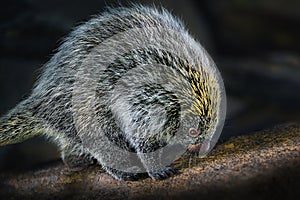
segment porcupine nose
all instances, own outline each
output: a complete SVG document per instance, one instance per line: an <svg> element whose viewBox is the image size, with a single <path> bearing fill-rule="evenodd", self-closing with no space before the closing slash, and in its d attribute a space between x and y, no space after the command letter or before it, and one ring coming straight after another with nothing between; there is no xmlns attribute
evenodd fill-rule
<svg viewBox="0 0 300 200"><path fill-rule="evenodd" d="M210 144L206 142L202 143L194 144L190 144L188 147L188 151L193 154L197 154L202 155L202 153L206 153L210 147Z"/></svg>
<svg viewBox="0 0 300 200"><path fill-rule="evenodd" d="M194 153L198 153L199 152L201 148L201 144L190 144L188 147L189 152Z"/></svg>

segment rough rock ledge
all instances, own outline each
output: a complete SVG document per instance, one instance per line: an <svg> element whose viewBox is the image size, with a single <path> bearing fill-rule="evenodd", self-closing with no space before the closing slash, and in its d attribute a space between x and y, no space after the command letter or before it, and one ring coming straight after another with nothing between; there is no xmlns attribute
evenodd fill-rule
<svg viewBox="0 0 300 200"><path fill-rule="evenodd" d="M300 124L291 124L277 127L249 135L244 135L227 141L219 145L206 157L196 157L190 158L184 155L173 165L179 170L178 174L168 179L161 181L156 181L149 178L144 178L138 181L117 181L107 174L99 167L90 167L89 169L72 173L68 172L61 162L54 163L41 168L23 172L0 173L0 199L143 199L186 199L195 197L201 199L298 199L300 195Z"/></svg>

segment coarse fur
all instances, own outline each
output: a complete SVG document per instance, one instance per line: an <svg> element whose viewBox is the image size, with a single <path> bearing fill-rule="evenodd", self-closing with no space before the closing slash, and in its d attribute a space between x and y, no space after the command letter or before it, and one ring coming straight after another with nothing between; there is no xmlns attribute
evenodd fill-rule
<svg viewBox="0 0 300 200"><path fill-rule="evenodd" d="M142 164L150 177L157 179L166 178L174 173L171 167L167 166L157 169L152 157L147 157L144 153L152 152L165 146L182 126L182 132L188 133L190 128L194 127L201 133L199 137L193 138L189 141L198 152L200 146L194 146L200 144L205 140L212 140L216 128L223 120L221 100L224 96L223 84L215 65L206 52L186 31L181 21L165 10L136 5L130 8L118 8L110 9L76 28L64 41L55 54L43 68L43 72L30 97L22 102L0 120L0 146L21 142L37 135L43 134L55 142L61 150L63 161L71 168L81 168L93 164L95 159L105 169L117 179L127 179L134 178L136 174L112 168L105 163L103 148L104 136L124 150L137 153ZM209 146L203 151L207 152L213 147ZM107 156L116 157L113 152ZM114 41L112 45L106 41Z"/></svg>

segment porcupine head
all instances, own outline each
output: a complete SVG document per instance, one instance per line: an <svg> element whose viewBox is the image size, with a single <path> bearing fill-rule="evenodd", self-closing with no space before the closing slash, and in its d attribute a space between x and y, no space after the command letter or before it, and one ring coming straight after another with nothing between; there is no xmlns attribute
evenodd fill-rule
<svg viewBox="0 0 300 200"><path fill-rule="evenodd" d="M57 144L61 151L62 159L67 166L74 169L80 169L96 162L117 179L127 179L136 178L139 173L146 173L154 179L162 179L174 174L171 163L186 151L195 154L205 155L213 148L220 134L225 116L225 94L222 80L214 63L202 46L191 37L179 20L164 9L151 8L135 5L129 8L111 8L74 29L58 49L56 54L43 67L43 71L30 96L19 104L0 120L0 146L17 143L38 135L45 135Z"/></svg>

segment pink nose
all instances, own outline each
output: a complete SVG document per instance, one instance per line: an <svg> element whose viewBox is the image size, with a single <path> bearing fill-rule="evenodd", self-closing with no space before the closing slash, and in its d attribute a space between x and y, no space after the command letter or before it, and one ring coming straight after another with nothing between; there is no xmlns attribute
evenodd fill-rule
<svg viewBox="0 0 300 200"><path fill-rule="evenodd" d="M192 153L198 153L200 155L204 155L208 153L210 149L210 143L206 141L196 144L191 144L188 146L188 150Z"/></svg>
<svg viewBox="0 0 300 200"><path fill-rule="evenodd" d="M201 148L201 144L191 144L188 146L188 150L192 153L198 153L199 152Z"/></svg>

